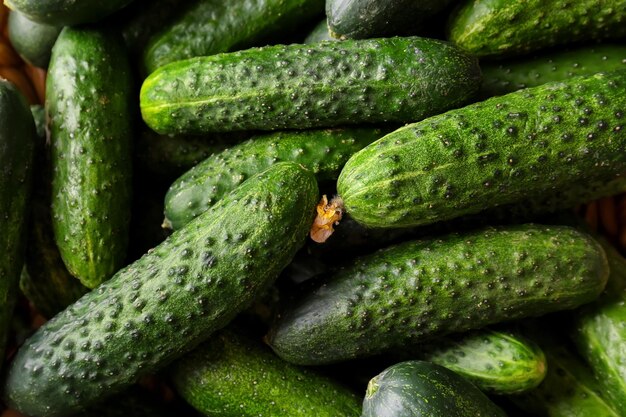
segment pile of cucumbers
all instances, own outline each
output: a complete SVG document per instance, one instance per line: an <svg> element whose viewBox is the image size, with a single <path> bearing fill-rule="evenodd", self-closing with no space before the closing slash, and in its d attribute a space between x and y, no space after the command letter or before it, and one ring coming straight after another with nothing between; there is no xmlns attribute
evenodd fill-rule
<svg viewBox="0 0 626 417"><path fill-rule="evenodd" d="M31 108L13 84L0 80L0 350L4 353L0 394L5 407L31 417L201 415L212 417L344 417L479 416L626 417L626 261L610 242L586 228L574 212L582 203L626 192L626 0L396 0L4 0L11 11L7 28L11 41L26 62L48 70L45 104ZM48 320L37 330L24 323L35 313Z"/></svg>

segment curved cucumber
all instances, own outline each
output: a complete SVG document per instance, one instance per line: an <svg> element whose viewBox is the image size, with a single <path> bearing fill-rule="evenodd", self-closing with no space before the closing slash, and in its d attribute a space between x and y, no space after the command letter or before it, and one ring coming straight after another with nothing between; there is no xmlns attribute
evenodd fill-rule
<svg viewBox="0 0 626 417"><path fill-rule="evenodd" d="M20 12L33 21L56 26L73 26L98 21L129 4L133 0L108 0L106 1L96 0L5 0L5 5L11 9Z"/></svg>
<svg viewBox="0 0 626 417"><path fill-rule="evenodd" d="M551 46L589 40L616 39L626 36L626 0L582 0L571 2L564 2L560 0L529 0L522 2L514 2L506 0L476 0L466 2L450 19L448 36L451 41L476 56L518 55Z"/></svg>
<svg viewBox="0 0 626 417"><path fill-rule="evenodd" d="M525 225L505 228L491 228L461 235L453 234L434 240L423 240L404 243L358 259L335 273L313 291L303 296L284 312L270 330L268 342L279 356L293 363L310 365L336 362L375 354L411 343L420 343L430 338L483 327L490 324L574 308L592 300L600 294L607 280L608 266L603 250L592 238L572 228Z"/></svg>
<svg viewBox="0 0 626 417"><path fill-rule="evenodd" d="M178 393L190 404L205 415L218 415L224 417L255 417L259 416L286 417L360 417L360 398L345 388L325 377L320 376L309 370L297 367L281 360L263 345L252 340L233 330L229 329L221 332L173 365L172 374L174 385Z"/></svg>
<svg viewBox="0 0 626 417"><path fill-rule="evenodd" d="M126 255L131 204L131 164L132 120L131 97L133 92L131 83L130 68L123 45L113 37L98 30L65 28L54 46L47 84L47 110L50 122L53 173L52 184L52 211L55 239L68 270L89 288L94 288L114 274L122 265Z"/></svg>
<svg viewBox="0 0 626 417"><path fill-rule="evenodd" d="M7 26L8 30L8 35L12 45L21 57L35 66L43 68L47 68L50 58L52 48L62 29L62 26L55 26L34 22L19 12L14 11L9 14Z"/></svg>
<svg viewBox="0 0 626 417"><path fill-rule="evenodd" d="M4 397L11 407L27 415L54 417L78 412L133 383L141 376L152 373L195 347L213 332L223 327L242 311L272 283L298 250L309 230L318 196L317 185L313 174L294 164L281 163L248 180L209 210L138 260L92 291L40 328L18 351L5 382Z"/></svg>
<svg viewBox="0 0 626 417"><path fill-rule="evenodd" d="M437 40L412 37L322 43L306 45L278 45L182 61L160 68L145 80L141 90L141 107L143 118L152 129L160 133L204 133L213 131L302 129L353 124L415 121L460 105L469 99L478 89L481 77L477 61L449 44Z"/></svg>
<svg viewBox="0 0 626 417"><path fill-rule="evenodd" d="M338 180L337 188L347 211L354 219L370 227L402 227L423 225L475 213L497 206L530 200L544 202L555 193L564 190L587 197L590 186L611 182L626 172L626 97L622 92L626 84L626 70L586 77L576 77L561 83L551 83L497 97L406 126L373 143L354 155L346 164Z"/></svg>
<svg viewBox="0 0 626 417"><path fill-rule="evenodd" d="M382 130L373 128L364 129L337 129L333 130L282 132L255 137L245 142L211 156L187 172L172 184L165 198L165 208L166 222L174 229L178 229L209 208L244 180L278 162L285 161L295 162L312 171L319 180L335 180L341 169L350 156L383 135Z"/></svg>
<svg viewBox="0 0 626 417"><path fill-rule="evenodd" d="M144 53L144 66L148 74L162 66L180 60L226 52L251 46L258 40L273 33L279 33L290 27L296 27L307 20L323 13L325 0L231 0L227 2L220 0L201 0L151 40Z"/></svg>
<svg viewBox="0 0 626 417"><path fill-rule="evenodd" d="M549 82L566 80L575 76L590 75L595 73L626 69L626 46L618 45L598 45L561 52L552 52L529 58L528 57L502 62L491 62L480 63L483 74L483 83L480 91L484 97L488 97L506 94L520 89L538 86Z"/></svg>
<svg viewBox="0 0 626 417"><path fill-rule="evenodd" d="M435 364L417 361L407 361L391 366L375 377L369 382L363 405L362 417L417 417L436 416L459 417L506 417L505 413L493 403L477 388L462 377L447 369Z"/></svg>
<svg viewBox="0 0 626 417"><path fill-rule="evenodd" d="M545 357L541 349L532 341L514 332L506 332L487 329L483 329L463 334L437 339L424 347L417 347L419 359L446 367L467 379L483 391L499 395L520 393L534 388L541 383L545 376L547 366Z"/></svg>

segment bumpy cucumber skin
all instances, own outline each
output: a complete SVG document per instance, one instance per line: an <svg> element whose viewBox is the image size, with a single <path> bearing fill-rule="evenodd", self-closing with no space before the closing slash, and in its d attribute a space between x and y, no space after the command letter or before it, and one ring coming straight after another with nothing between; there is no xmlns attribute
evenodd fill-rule
<svg viewBox="0 0 626 417"><path fill-rule="evenodd" d="M573 338L581 355L589 363L598 382L609 403L617 410L626 410L626 364L624 360L626 353L626 330L624 326L626 319L626 260L613 248L607 243L605 247L611 272L605 293L596 301L582 308L576 317Z"/></svg>
<svg viewBox="0 0 626 417"><path fill-rule="evenodd" d="M73 0L5 0L4 4L12 10L16 10L27 16L30 20L56 26L73 26L97 21L129 4L133 0L109 0L105 1L95 0L83 0L79 1Z"/></svg>
<svg viewBox="0 0 626 417"><path fill-rule="evenodd" d="M36 129L30 109L25 99L9 81L0 80L0 152L0 231L0 302L0 358L4 358L4 351L16 297L17 288L23 265L25 246L25 233L28 215L28 204L31 192L32 173L36 141Z"/></svg>
<svg viewBox="0 0 626 417"><path fill-rule="evenodd" d="M231 329L220 332L220 333L191 353L175 363L172 368L172 375L175 389L187 402L203 414L227 417L251 417L262 416L285 417L360 417L361 398L345 388L325 377L320 376L309 370L297 367L281 360L260 343L254 341Z"/></svg>
<svg viewBox="0 0 626 417"><path fill-rule="evenodd" d="M257 39L273 32L284 30L285 26L293 26L323 13L325 0L231 0L227 2L220 0L201 0L152 40L145 50L144 66L148 74L169 63L195 57L212 55L237 49L242 46L249 46Z"/></svg>
<svg viewBox="0 0 626 417"><path fill-rule="evenodd" d="M206 210L246 179L266 169L277 162L288 161L295 162L312 171L319 180L335 180L346 161L356 152L383 135L382 130L374 128L345 129L281 132L254 137L243 143L213 155L194 167L183 175L171 185L165 198L165 210L166 220L174 230L180 228Z"/></svg>
<svg viewBox="0 0 626 417"><path fill-rule="evenodd" d="M445 367L461 375L485 392L501 395L520 393L536 387L542 382L546 374L546 359L541 349L532 341L514 332L506 332L487 329L482 329L460 335L441 338L419 350L419 359L434 363Z"/></svg>
<svg viewBox="0 0 626 417"><path fill-rule="evenodd" d="M522 2L503 0L476 0L466 2L451 18L449 24L448 39L474 55L479 56L518 55L551 46L580 41L619 38L626 36L626 0L587 0L570 2L561 0L530 0Z"/></svg>
<svg viewBox="0 0 626 417"><path fill-rule="evenodd" d="M29 62L33 65L42 68L46 68L49 62L52 48L63 27L48 25L31 21L25 16L18 12L14 11L9 14L7 28L8 26L8 34L12 45L22 58Z"/></svg>
<svg viewBox="0 0 626 417"><path fill-rule="evenodd" d="M568 188L586 194L586 187L611 182L626 172L626 96L622 93L626 83L626 70L586 77L577 77L561 83L551 83L497 97L406 126L373 143L354 155L346 164L339 177L337 188L347 211L356 220L370 227L402 227L423 225L479 212L492 207L516 203L530 199L541 202L549 199L552 194Z"/></svg>
<svg viewBox="0 0 626 417"><path fill-rule="evenodd" d="M626 46L616 45L596 45L598 46L585 47L563 52L552 52L533 57L528 57L502 62L490 62L480 63L483 74L483 82L480 93L484 97L488 97L506 94L520 89L538 86L549 82L566 80L575 76L591 75L600 72L608 72L616 70L626 70Z"/></svg>
<svg viewBox="0 0 626 417"><path fill-rule="evenodd" d="M132 173L132 87L130 68L123 45L112 36L96 30L65 28L61 34L53 50L46 90L47 101L46 108L50 122L53 173L52 184L52 211L55 239L68 270L89 288L94 288L112 275L122 266L126 255L131 205Z"/></svg>
<svg viewBox="0 0 626 417"><path fill-rule="evenodd" d="M192 349L213 332L223 327L269 286L291 259L302 244L311 224L318 197L317 185L313 174L294 164L280 163L247 181L209 210L134 263L125 268L47 323L24 344L15 357L4 388L5 398L12 407L26 414L46 417L61 416L77 412L135 382L140 376L151 373Z"/></svg>
<svg viewBox="0 0 626 417"><path fill-rule="evenodd" d="M441 366L427 362L415 361L406 361L389 367L369 382L363 405L362 417L426 417L506 417L505 413L485 396L481 391L464 378Z"/></svg>
<svg viewBox="0 0 626 417"><path fill-rule="evenodd" d="M304 365L323 364L372 355L411 343L420 343L430 338L483 327L490 324L574 308L596 298L605 286L608 274L607 260L601 247L590 237L572 228L557 226L522 225L505 228L490 228L462 235L452 234L437 240L420 240L397 245L358 259L335 273L315 289L298 300L281 315L268 334L268 342L278 355L291 362Z"/></svg>
<svg viewBox="0 0 626 417"><path fill-rule="evenodd" d="M331 37L326 18L322 21L318 23L316 26L311 32L305 39L303 43L308 44L316 43L324 41L337 41L338 39Z"/></svg>
<svg viewBox="0 0 626 417"><path fill-rule="evenodd" d="M378 0L326 0L326 13L328 17L328 25L334 37L343 39L347 38L358 39L392 35L415 34L421 23L447 7L453 0L398 0L391 2L382 2Z"/></svg>
<svg viewBox="0 0 626 417"><path fill-rule="evenodd" d="M277 45L173 63L159 69L145 80L141 90L141 106L143 118L152 129L160 133L204 133L212 131L249 130L279 130L337 126L349 124L415 121L463 104L477 91L481 78L477 60L443 41L413 37L322 43L306 45Z"/></svg>

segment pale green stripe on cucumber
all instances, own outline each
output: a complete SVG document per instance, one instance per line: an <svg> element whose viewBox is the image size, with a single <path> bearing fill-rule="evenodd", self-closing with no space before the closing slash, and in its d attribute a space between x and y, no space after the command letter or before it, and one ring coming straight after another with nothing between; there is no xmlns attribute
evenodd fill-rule
<svg viewBox="0 0 626 417"><path fill-rule="evenodd" d="M589 196L588 187L616 181L626 170L626 96L622 93L626 83L626 70L575 78L559 83L550 83L480 102L409 125L389 134L358 152L347 162L339 177L337 187L346 211L356 220L370 227L402 227L424 225L482 211L494 207L531 200L541 202L549 199L555 193L569 190L571 203L577 192L584 198Z"/></svg>
<svg viewBox="0 0 626 417"><path fill-rule="evenodd" d="M294 363L308 365L330 363L371 355L452 333L481 328L490 324L574 308L591 301L600 294L605 285L609 271L604 250L589 236L569 227L557 226L524 225L511 227L491 228L464 234L453 234L437 238L406 242L358 259L331 274L312 291L303 295L283 312L268 334L268 343L280 357Z"/></svg>

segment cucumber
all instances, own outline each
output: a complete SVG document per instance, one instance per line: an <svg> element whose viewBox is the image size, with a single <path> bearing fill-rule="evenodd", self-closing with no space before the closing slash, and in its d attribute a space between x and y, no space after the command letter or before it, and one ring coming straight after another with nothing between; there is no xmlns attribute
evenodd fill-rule
<svg viewBox="0 0 626 417"><path fill-rule="evenodd" d="M23 59L35 66L43 68L47 68L50 58L52 48L62 29L62 26L55 26L31 21L25 16L18 12L14 11L9 14L7 26L8 30L8 34L11 44Z"/></svg>
<svg viewBox="0 0 626 417"><path fill-rule="evenodd" d="M398 0L391 2L382 2L378 0L326 0L326 11L328 18L328 25L333 37L342 39L349 38L368 38L393 35L416 34L422 23L446 8L453 0Z"/></svg>
<svg viewBox="0 0 626 417"><path fill-rule="evenodd" d="M419 359L446 367L467 379L484 392L501 395L520 393L536 387L542 382L546 374L547 363L542 351L535 343L514 331L502 331L490 329L482 329L466 333L444 337L436 340L425 346L417 346L415 350Z"/></svg>
<svg viewBox="0 0 626 417"><path fill-rule="evenodd" d="M214 131L299 129L336 126L348 124L414 121L462 104L477 91L480 81L480 70L475 59L442 41L416 37L380 39L299 45L280 45L192 59L172 64L159 69L145 80L141 90L141 108L143 117L149 127L160 133L204 133Z"/></svg>
<svg viewBox="0 0 626 417"><path fill-rule="evenodd" d="M4 397L11 407L25 414L46 417L62 416L77 412L133 383L140 377L154 372L195 347L213 332L223 327L257 298L275 279L301 246L310 226L318 196L317 185L313 174L292 163L281 163L248 180L212 208L138 260L92 291L40 328L19 350L8 373L4 388Z"/></svg>
<svg viewBox="0 0 626 417"><path fill-rule="evenodd" d="M448 32L448 39L473 55L482 56L518 55L552 46L590 40L616 39L626 36L626 0L582 0L570 2L559 0L530 0L521 2L502 0L473 0L465 2L450 18Z"/></svg>
<svg viewBox="0 0 626 417"><path fill-rule="evenodd" d="M601 247L591 237L571 228L559 226L522 225L504 228L489 228L460 235L454 234L435 239L406 242L358 259L330 276L309 293L303 295L281 314L270 330L267 340L276 353L284 359L293 363L307 365L330 363L377 354L411 343L420 343L430 338L483 327L490 324L574 308L596 298L605 286L608 274L607 260Z"/></svg>
<svg viewBox="0 0 626 417"><path fill-rule="evenodd" d="M607 401L616 410L626 410L626 364L623 359L626 354L626 330L624 326L626 319L626 260L610 245L606 243L605 248L611 272L605 293L596 301L582 308L576 316L573 337L579 351L585 360L589 363Z"/></svg>
<svg viewBox="0 0 626 417"><path fill-rule="evenodd" d="M0 286L0 358L4 358L5 349L13 311L17 297L18 284L23 265L25 246L25 233L28 215L28 206L31 192L32 174L36 142L36 129L30 109L24 97L9 81L0 79L0 148L0 216Z"/></svg>
<svg viewBox="0 0 626 417"><path fill-rule="evenodd" d="M235 50L250 46L259 39L274 33L279 33L290 27L294 27L322 13L324 9L324 0L231 0L227 2L220 0L201 0L151 40L145 51L143 61L147 73L151 73L161 66L177 61L195 57L212 55Z"/></svg>
<svg viewBox="0 0 626 417"><path fill-rule="evenodd" d="M595 73L626 69L626 46L618 45L598 45L579 48L567 51L561 51L545 53L531 58L526 57L503 62L486 62L481 64L484 79L481 89L481 96L488 97L506 94L524 88L533 87L554 81L563 81L575 76L590 75Z"/></svg>
<svg viewBox="0 0 626 417"><path fill-rule="evenodd" d="M506 417L505 413L485 396L480 390L462 377L447 369L438 365L420 361L406 361L391 366L375 377L369 382L363 405L362 417L425 417L429 416L466 417Z"/></svg>
<svg viewBox="0 0 626 417"><path fill-rule="evenodd" d="M311 32L305 39L303 43L306 44L317 43L323 41L336 41L338 39L331 37L326 18L323 21L319 22Z"/></svg>
<svg viewBox="0 0 626 417"><path fill-rule="evenodd" d="M551 83L497 97L415 123L393 132L356 153L346 164L339 177L337 187L346 211L356 220L370 227L403 227L423 225L479 212L489 208L528 200L539 201L549 200L552 195L563 190L589 197L588 187L613 181L626 171L626 97L622 92L626 84L626 70L586 77L576 77L561 83Z"/></svg>
<svg viewBox="0 0 626 417"><path fill-rule="evenodd" d="M129 4L133 0L108 0L106 1L96 0L5 0L4 3L9 9L20 12L33 21L56 26L73 26L98 21Z"/></svg>
<svg viewBox="0 0 626 417"><path fill-rule="evenodd" d="M53 50L46 90L47 101L46 106L49 119L52 145L52 211L55 240L68 270L88 288L94 288L111 276L123 265L127 250L132 186L131 142L133 137L132 124L133 111L131 105L133 92L129 65L123 45L113 36L98 30L65 28L62 32Z"/></svg>
<svg viewBox="0 0 626 417"><path fill-rule="evenodd" d="M360 129L342 129L293 132L280 132L254 137L245 142L219 153L214 154L184 174L171 185L165 198L165 223L177 230L205 211L243 181L253 175L264 170L276 162L285 161L295 162L312 171L319 180L336 180L341 169L350 156L383 135L382 129L362 128Z"/></svg>
<svg viewBox="0 0 626 417"><path fill-rule="evenodd" d="M360 416L361 399L351 392L330 379L318 375L311 371L286 363L278 358L260 343L248 338L239 330L227 329L214 336L211 340L173 364L171 371L175 389L188 403L205 415L218 415L224 417L252 417L261 416L284 417L337 417Z"/></svg>

